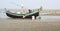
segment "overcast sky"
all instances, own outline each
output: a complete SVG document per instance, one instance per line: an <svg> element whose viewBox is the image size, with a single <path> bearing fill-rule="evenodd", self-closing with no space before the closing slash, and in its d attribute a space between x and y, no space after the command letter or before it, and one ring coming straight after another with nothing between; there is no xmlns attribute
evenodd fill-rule
<svg viewBox="0 0 60 31"><path fill-rule="evenodd" d="M30 9L35 8L40 8L38 7L43 6L44 9L60 9L60 0L23 0L23 3L24 7L27 8L32 8ZM19 9L21 7L22 1L22 0L0 0L0 9L6 8L9 9Z"/></svg>

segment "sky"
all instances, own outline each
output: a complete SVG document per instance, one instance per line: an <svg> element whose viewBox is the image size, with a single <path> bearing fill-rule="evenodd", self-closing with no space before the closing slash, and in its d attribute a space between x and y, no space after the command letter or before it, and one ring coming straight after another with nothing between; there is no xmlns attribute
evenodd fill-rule
<svg viewBox="0 0 60 31"><path fill-rule="evenodd" d="M31 9L38 8L41 6L44 8L42 9L60 9L60 0L23 0L24 1L22 2L22 0L4 0L0 0L0 9L6 8L9 9L20 9L21 8L21 4L23 3L23 5L26 9L27 8Z"/></svg>

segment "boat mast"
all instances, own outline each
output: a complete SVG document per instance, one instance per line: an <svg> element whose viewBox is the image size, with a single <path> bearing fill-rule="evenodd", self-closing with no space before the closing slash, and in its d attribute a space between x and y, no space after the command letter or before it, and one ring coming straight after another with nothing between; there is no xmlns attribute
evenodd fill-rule
<svg viewBox="0 0 60 31"><path fill-rule="evenodd" d="M23 4L23 0L22 0L21 4L21 8L24 8Z"/></svg>

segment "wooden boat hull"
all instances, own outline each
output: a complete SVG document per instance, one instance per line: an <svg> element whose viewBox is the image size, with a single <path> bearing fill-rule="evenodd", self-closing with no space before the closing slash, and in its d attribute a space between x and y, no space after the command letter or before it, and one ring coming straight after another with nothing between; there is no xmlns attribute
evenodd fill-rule
<svg viewBox="0 0 60 31"><path fill-rule="evenodd" d="M32 18L32 16L35 16L35 19L38 15L39 17L39 12L37 12L35 13L27 16L24 18ZM7 16L13 18L23 18L23 16L17 16L7 13L6 14Z"/></svg>

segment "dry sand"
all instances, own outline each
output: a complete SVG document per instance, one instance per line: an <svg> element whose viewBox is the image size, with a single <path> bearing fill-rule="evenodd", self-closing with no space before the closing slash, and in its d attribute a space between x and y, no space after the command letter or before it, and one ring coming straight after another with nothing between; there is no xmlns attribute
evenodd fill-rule
<svg viewBox="0 0 60 31"><path fill-rule="evenodd" d="M60 31L60 19L46 19L44 20L40 19L36 20L26 19L22 20L24 19L14 19L10 18L6 18L4 19L0 19L0 31Z"/></svg>

